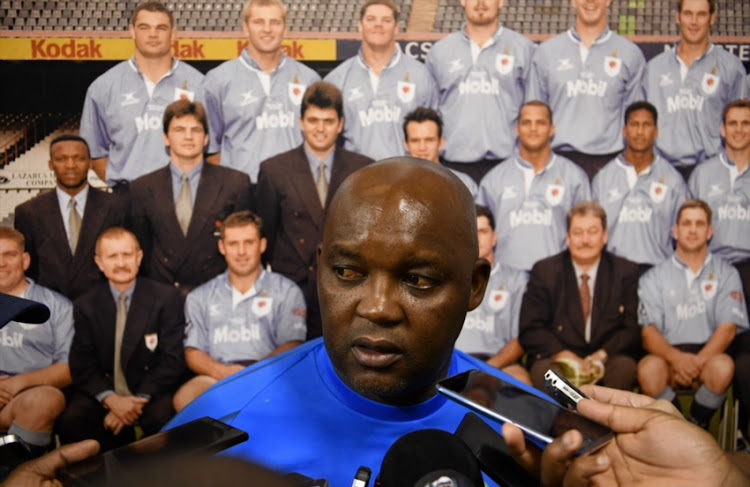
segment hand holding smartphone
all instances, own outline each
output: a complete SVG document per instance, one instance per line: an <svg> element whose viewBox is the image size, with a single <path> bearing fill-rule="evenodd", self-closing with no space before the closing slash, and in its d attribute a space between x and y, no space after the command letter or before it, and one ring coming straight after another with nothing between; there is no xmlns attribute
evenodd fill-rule
<svg viewBox="0 0 750 487"><path fill-rule="evenodd" d="M589 453L606 444L613 436L612 431L607 427L582 416L555 403L538 396L516 385L491 374L475 369L441 380L437 386L438 392L480 414L488 418L501 423L509 422L519 427L527 439L543 448L565 432L571 429L577 429L583 436L583 444L577 454Z"/></svg>
<svg viewBox="0 0 750 487"><path fill-rule="evenodd" d="M241 430L209 417L203 417L168 430L160 432L124 446L73 464L57 472L57 476L67 486L93 486L105 484L127 469L136 467L148 461L200 454L211 455L247 440L249 435Z"/></svg>

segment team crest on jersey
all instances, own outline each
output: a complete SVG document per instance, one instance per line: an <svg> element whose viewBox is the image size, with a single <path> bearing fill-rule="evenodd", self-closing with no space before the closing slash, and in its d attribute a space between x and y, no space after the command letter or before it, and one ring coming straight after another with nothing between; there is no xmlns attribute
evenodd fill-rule
<svg viewBox="0 0 750 487"><path fill-rule="evenodd" d="M489 300L489 304L490 308L494 311L499 311L505 308L509 300L509 292L504 290L494 290L490 292Z"/></svg>
<svg viewBox="0 0 750 487"><path fill-rule="evenodd" d="M713 277L713 272L709 279L701 282L701 293L704 300L708 300L712 299L715 295L717 290L717 281Z"/></svg>
<svg viewBox="0 0 750 487"><path fill-rule="evenodd" d="M618 58L610 56L605 56L604 63L604 70L607 75L611 77L615 77L620 73L622 64L622 60Z"/></svg>
<svg viewBox="0 0 750 487"><path fill-rule="evenodd" d="M546 200L550 205L555 206L559 205L562 201L565 193L565 188L558 182L555 184L550 184L547 188L545 195Z"/></svg>
<svg viewBox="0 0 750 487"><path fill-rule="evenodd" d="M510 55L507 52L503 54L498 54L496 57L496 63L495 65L498 72L502 75L506 75L511 72L514 66L514 56Z"/></svg>
<svg viewBox="0 0 750 487"><path fill-rule="evenodd" d="M705 73L703 79L701 83L701 88L705 94L710 95L714 94L717 90L719 85L720 78L714 74L709 73Z"/></svg>
<svg viewBox="0 0 750 487"><path fill-rule="evenodd" d="M668 187L662 182L657 182L652 182L650 187L649 194L650 198L656 203L661 203L664 199L666 195Z"/></svg>
<svg viewBox="0 0 750 487"><path fill-rule="evenodd" d="M158 334L156 333L149 333L144 336L144 339L145 345L149 351L154 352L156 349L158 345Z"/></svg>
<svg viewBox="0 0 750 487"><path fill-rule="evenodd" d="M609 190L608 195L609 202L613 202L618 200L623 196L617 188L613 188Z"/></svg>
<svg viewBox="0 0 750 487"><path fill-rule="evenodd" d="M257 317L262 317L267 315L271 312L272 304L273 299L266 297L257 297L253 299L251 307L252 310Z"/></svg>
<svg viewBox="0 0 750 487"><path fill-rule="evenodd" d="M458 58L451 61L450 62L449 72L452 73L454 72L463 70L464 68L460 58Z"/></svg>
<svg viewBox="0 0 750 487"><path fill-rule="evenodd" d="M120 94L124 98L121 102L121 106L126 106L135 104L139 103L139 99L135 97L135 91L131 92Z"/></svg>
<svg viewBox="0 0 750 487"><path fill-rule="evenodd" d="M194 96L195 96L194 92L187 89L187 82L184 82L181 88L175 88L174 102L176 101L184 99L188 100L192 102L194 101Z"/></svg>
<svg viewBox="0 0 750 487"><path fill-rule="evenodd" d="M414 98L416 89L416 85L408 81L408 75L406 81L397 81L397 95L399 99L402 103L410 103Z"/></svg>
<svg viewBox="0 0 750 487"><path fill-rule="evenodd" d="M288 94L291 101L296 105L300 105L305 91L306 90L306 86L302 84L296 83L289 83L288 90Z"/></svg>

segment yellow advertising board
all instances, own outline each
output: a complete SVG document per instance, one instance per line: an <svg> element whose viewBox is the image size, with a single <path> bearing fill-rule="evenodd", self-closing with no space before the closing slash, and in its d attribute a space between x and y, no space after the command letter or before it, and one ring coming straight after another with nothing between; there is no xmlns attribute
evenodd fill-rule
<svg viewBox="0 0 750 487"><path fill-rule="evenodd" d="M128 38L96 38L62 37L40 38L0 38L0 60L36 60L40 61L71 60L80 61L123 60L133 56L133 41ZM192 61L228 60L237 57L247 44L247 39L180 38L172 44L173 54L181 59ZM301 61L319 61L336 60L336 39L287 39L283 41L282 48L285 54Z"/></svg>

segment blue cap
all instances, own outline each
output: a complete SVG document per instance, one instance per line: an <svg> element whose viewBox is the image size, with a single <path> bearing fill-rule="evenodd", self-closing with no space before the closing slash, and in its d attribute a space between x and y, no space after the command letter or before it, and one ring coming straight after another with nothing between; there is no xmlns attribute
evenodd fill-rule
<svg viewBox="0 0 750 487"><path fill-rule="evenodd" d="M50 311L46 305L33 301L2 293L0 293L0 328L4 327L9 321L16 321L31 324L40 324L45 322L49 319Z"/></svg>

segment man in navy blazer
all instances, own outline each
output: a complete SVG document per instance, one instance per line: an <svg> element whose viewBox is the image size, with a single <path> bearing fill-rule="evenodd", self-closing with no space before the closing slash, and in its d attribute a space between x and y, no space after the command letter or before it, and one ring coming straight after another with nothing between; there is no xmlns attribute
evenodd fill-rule
<svg viewBox="0 0 750 487"><path fill-rule="evenodd" d="M317 297L316 280L316 249L321 240L325 211L334 193L347 176L372 162L370 158L336 147L336 141L344 126L342 95L338 88L329 83L320 81L310 85L304 93L301 105L300 125L306 139L301 146L273 157L261 163L256 193L256 208L264 223L263 232L268 241L266 258L274 270L293 280L303 291L307 307L307 339L321 336L320 312Z"/></svg>
<svg viewBox="0 0 750 487"><path fill-rule="evenodd" d="M64 134L51 141L49 166L56 176L56 190L46 192L16 207L14 225L24 236L31 263L25 275L41 285L54 290L73 300L103 278L94 261L94 247L97 236L108 227L123 225L126 212L123 198L95 189L88 184L87 176L90 168L90 158L88 145L84 139L76 135ZM75 240L75 246L71 240L71 217L73 224L72 233Z"/></svg>
<svg viewBox="0 0 750 487"><path fill-rule="evenodd" d="M252 196L249 176L239 171L210 164L204 161L204 149L208 140L208 125L204 108L200 103L183 99L172 103L165 109L163 123L164 141L170 152L170 162L163 168L142 176L131 183L129 224L141 244L144 254L143 276L178 287L183 297L192 289L214 277L225 270L226 264L217 247L221 221L233 212L250 209Z"/></svg>
<svg viewBox="0 0 750 487"><path fill-rule="evenodd" d="M134 426L138 424L146 435L157 432L173 416L172 395L180 384L185 370L183 355L184 316L179 291L172 286L136 276L143 254L134 235L122 227L113 227L101 234L96 245L96 262L108 280L98 284L74 302L74 336L70 351L69 365L73 382L73 391L63 414L58 418L56 429L64 443L91 438L98 439L104 451L135 440ZM117 317L121 312L125 318L121 333L121 346L117 346Z"/></svg>
<svg viewBox="0 0 750 487"><path fill-rule="evenodd" d="M528 354L527 362L534 386L543 389L543 375L556 359L574 360L585 373L601 362L605 371L600 385L629 390L636 385L636 364L641 352L640 330L637 321L637 297L638 269L636 264L603 250L607 240L606 214L598 202L586 201L577 204L568 212L566 243L569 249L537 262L533 267L521 307L519 329L519 341ZM580 292L585 281L587 289L586 293Z"/></svg>

